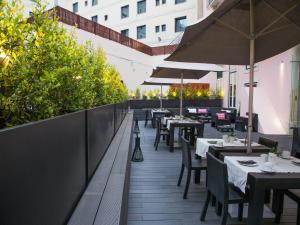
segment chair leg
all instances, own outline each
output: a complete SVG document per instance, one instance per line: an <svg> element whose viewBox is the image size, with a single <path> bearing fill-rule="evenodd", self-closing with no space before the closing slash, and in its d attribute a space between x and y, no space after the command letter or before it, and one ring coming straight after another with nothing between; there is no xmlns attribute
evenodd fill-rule
<svg viewBox="0 0 300 225"><path fill-rule="evenodd" d="M223 215L222 214L222 204L219 202L218 201L215 207L216 207L216 214L219 216Z"/></svg>
<svg viewBox="0 0 300 225"><path fill-rule="evenodd" d="M300 203L298 203L297 210L297 225L300 225Z"/></svg>
<svg viewBox="0 0 300 225"><path fill-rule="evenodd" d="M181 185L181 181L183 176L184 170L184 164L182 164L182 165L179 178L178 181L177 186L180 186Z"/></svg>
<svg viewBox="0 0 300 225"><path fill-rule="evenodd" d="M228 204L226 203L223 204L223 209L221 221L221 225L226 225L228 216Z"/></svg>
<svg viewBox="0 0 300 225"><path fill-rule="evenodd" d="M158 145L160 142L160 134L157 139L155 150L157 151Z"/></svg>
<svg viewBox="0 0 300 225"><path fill-rule="evenodd" d="M241 221L242 221L243 217L243 208L244 204L243 203L239 203L238 208L238 220Z"/></svg>
<svg viewBox="0 0 300 225"><path fill-rule="evenodd" d="M207 191L207 193L205 203L203 207L200 219L201 221L205 221L205 219L209 203L211 195L209 191Z"/></svg>
<svg viewBox="0 0 300 225"><path fill-rule="evenodd" d="M191 171L192 170L188 169L187 177L186 184L184 192L183 199L187 199L187 196L190 183L191 175Z"/></svg>
<svg viewBox="0 0 300 225"><path fill-rule="evenodd" d="M156 134L155 138L154 147L156 146L156 141L157 143L158 136Z"/></svg>

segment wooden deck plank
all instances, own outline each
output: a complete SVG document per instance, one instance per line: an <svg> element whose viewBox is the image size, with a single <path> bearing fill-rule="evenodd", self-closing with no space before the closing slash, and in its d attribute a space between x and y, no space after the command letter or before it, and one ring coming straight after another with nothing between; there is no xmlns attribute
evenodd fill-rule
<svg viewBox="0 0 300 225"><path fill-rule="evenodd" d="M215 213L214 208L209 207L206 220L205 222L200 222L200 215L205 197L205 175L203 174L201 178L201 184L194 184L192 181L187 200L183 200L182 197L185 181L185 174L180 188L176 186L179 173L181 158L180 150L175 150L175 153L170 153L168 148L163 141L161 142L157 151L155 151L153 146L155 130L149 127L145 128L143 122L140 122L141 138L141 146L144 157L144 162L135 162L131 163L131 170L129 196L128 215L128 225L197 225L201 224L212 225L220 224L220 219ZM286 199L281 225L289 225L296 224L296 205L293 201ZM274 136L273 139L280 139L279 146L285 149L290 145L290 137L286 136ZM206 125L204 133L205 137L221 137L221 133ZM227 224L244 225L246 221L239 222L235 219L230 218ZM269 219L264 219L264 224L269 225L273 224L273 220ZM254 140L258 138L259 134L255 133ZM238 136L244 137L244 134L238 132Z"/></svg>

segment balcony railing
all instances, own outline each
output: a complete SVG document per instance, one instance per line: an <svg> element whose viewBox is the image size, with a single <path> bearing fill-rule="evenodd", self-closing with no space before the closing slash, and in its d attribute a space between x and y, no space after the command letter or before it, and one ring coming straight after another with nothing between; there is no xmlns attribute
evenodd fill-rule
<svg viewBox="0 0 300 225"><path fill-rule="evenodd" d="M77 28L89 32L106 39L116 42L120 44L136 50L148 55L163 55L172 53L176 49L177 45L170 45L166 46L152 47L131 38L124 36L120 33L102 25L87 19L83 17L58 6L54 8L54 9L58 18L60 22L73 26L77 26Z"/></svg>

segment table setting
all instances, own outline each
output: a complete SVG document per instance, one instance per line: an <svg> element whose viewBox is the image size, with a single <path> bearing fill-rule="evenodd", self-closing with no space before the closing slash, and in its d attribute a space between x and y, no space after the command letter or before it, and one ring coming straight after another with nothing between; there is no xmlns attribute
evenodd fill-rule
<svg viewBox="0 0 300 225"><path fill-rule="evenodd" d="M242 191L245 192L246 189L248 173L261 173L270 175L278 173L284 173L288 174L293 173L300 173L300 160L294 157L292 157L288 151L283 151L280 156L272 153L267 154L263 154L259 156L225 156L224 161L227 165L228 171L228 180L232 183Z"/></svg>
<svg viewBox="0 0 300 225"><path fill-rule="evenodd" d="M202 138L197 138L196 147L196 154L202 157L206 158L206 154L209 150L209 147L212 146L219 148L230 147L245 147L247 143L245 139L239 139L234 136L223 135L222 139ZM252 142L251 145L255 147L255 146L259 146L261 145L255 142Z"/></svg>

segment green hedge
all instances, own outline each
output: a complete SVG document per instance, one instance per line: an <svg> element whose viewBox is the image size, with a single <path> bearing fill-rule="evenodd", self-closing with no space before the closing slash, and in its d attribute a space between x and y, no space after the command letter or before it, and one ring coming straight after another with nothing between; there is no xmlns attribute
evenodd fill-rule
<svg viewBox="0 0 300 225"><path fill-rule="evenodd" d="M7 126L11 126L47 118L87 108L95 107L100 105L121 102L127 100L128 94L127 90L121 81L118 71L112 66L107 63L104 53L101 49L94 49L90 43L79 45L75 37L74 32L67 32L59 22L53 13L44 13L46 8L38 2L33 14L33 21L28 23L26 18L22 16L21 4L15 0L11 3L0 1L0 116L4 118Z"/></svg>

